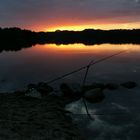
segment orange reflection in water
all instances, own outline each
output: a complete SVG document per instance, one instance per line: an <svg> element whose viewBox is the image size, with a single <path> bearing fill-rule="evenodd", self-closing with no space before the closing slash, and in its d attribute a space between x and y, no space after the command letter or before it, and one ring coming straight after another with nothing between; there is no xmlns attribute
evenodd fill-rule
<svg viewBox="0 0 140 140"><path fill-rule="evenodd" d="M95 53L99 53L103 54L120 51L126 50L128 52L140 52L140 45L127 44L119 45L109 44L93 45L76 44L62 45L50 44L47 44L43 45L37 45L34 47L34 51L41 51L45 52L46 51L51 53L55 53L70 54L77 53L75 54L80 53L78 54L83 53L88 53L90 54Z"/></svg>

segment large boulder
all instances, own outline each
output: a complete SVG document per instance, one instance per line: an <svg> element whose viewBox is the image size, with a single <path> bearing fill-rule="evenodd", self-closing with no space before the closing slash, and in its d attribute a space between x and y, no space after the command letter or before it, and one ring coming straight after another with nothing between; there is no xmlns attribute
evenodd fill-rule
<svg viewBox="0 0 140 140"><path fill-rule="evenodd" d="M105 97L102 89L100 88L97 88L93 89L89 91L85 92L83 98L87 100L86 101L90 102L91 103L97 103L102 101Z"/></svg>
<svg viewBox="0 0 140 140"><path fill-rule="evenodd" d="M99 88L104 89L105 88L105 84L103 83L99 83L95 82L89 85L85 85L83 88L84 92L94 89Z"/></svg>

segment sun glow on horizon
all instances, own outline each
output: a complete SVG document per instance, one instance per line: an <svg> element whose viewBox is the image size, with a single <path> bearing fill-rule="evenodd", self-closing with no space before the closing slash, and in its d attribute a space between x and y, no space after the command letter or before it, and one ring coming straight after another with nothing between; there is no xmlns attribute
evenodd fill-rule
<svg viewBox="0 0 140 140"><path fill-rule="evenodd" d="M45 31L49 31L52 32L50 31L63 30L70 30L77 31L81 31L85 29L100 29L104 30L117 29L139 29L140 27L140 22L136 22L138 23L122 23L106 24L95 24L79 25L65 25L61 24L63 25L50 26L46 28L42 29Z"/></svg>
<svg viewBox="0 0 140 140"><path fill-rule="evenodd" d="M36 51L41 51L45 52L45 51L49 52L53 52L53 54L56 53L69 54L67 53L72 54L76 54L83 53L81 54L87 53L85 54L90 53L88 54L96 53L100 53L104 54L116 51L120 51L135 52L140 52L140 47L139 45L135 45L135 48L133 44L122 44L124 45L109 44L93 45L76 44L62 45L50 44L46 44L44 45L37 45L35 48Z"/></svg>

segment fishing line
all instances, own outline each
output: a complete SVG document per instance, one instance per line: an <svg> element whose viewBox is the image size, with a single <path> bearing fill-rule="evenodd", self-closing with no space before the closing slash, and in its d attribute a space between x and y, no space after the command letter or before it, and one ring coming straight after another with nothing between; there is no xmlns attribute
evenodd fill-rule
<svg viewBox="0 0 140 140"><path fill-rule="evenodd" d="M71 72L65 74L54 79L47 82L45 83L49 84L62 79L70 75L80 71L87 68L89 66L89 64L87 65L82 67ZM94 62L90 64L90 66L92 66L99 63L111 58L127 51L121 51L119 52L114 54L103 58L96 61L92 60L91 63L92 61Z"/></svg>

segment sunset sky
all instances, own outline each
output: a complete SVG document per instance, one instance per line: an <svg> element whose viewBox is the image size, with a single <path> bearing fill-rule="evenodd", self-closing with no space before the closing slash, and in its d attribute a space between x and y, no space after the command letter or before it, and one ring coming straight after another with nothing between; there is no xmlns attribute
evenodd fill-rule
<svg viewBox="0 0 140 140"><path fill-rule="evenodd" d="M119 29L117 28L125 29L140 28L140 0L4 0L0 2L0 27L17 27L29 29L36 31L53 31L58 29L63 30L82 30L86 28L105 29Z"/></svg>

